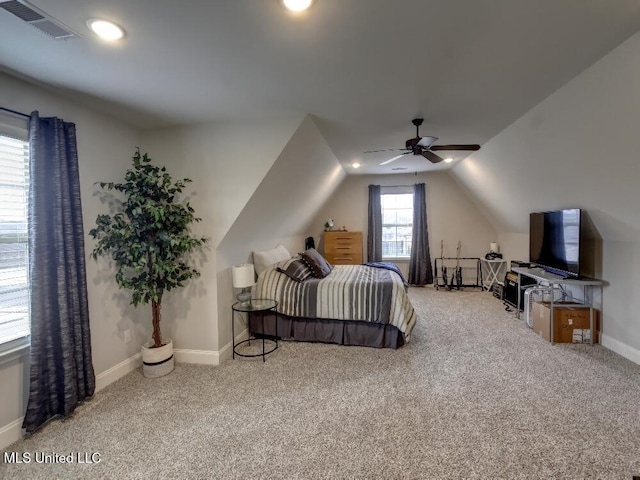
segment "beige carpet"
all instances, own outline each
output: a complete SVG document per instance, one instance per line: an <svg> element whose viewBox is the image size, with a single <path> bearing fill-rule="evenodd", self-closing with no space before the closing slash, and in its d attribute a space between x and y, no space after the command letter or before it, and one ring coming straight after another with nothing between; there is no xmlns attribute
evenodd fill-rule
<svg viewBox="0 0 640 480"><path fill-rule="evenodd" d="M597 345L551 345L538 338L487 292L440 292L430 289L412 289L410 295L420 317L410 344L397 351L286 342L264 362L256 360L235 360L218 367L180 365L170 376L146 381L138 370L100 392L65 422L55 421L34 436L9 447L7 452L30 452L32 463L19 465L0 463L0 478L50 479L55 478L427 478L568 478L627 479L640 474L640 367ZM35 464L36 453L74 454L99 452L100 464Z"/></svg>

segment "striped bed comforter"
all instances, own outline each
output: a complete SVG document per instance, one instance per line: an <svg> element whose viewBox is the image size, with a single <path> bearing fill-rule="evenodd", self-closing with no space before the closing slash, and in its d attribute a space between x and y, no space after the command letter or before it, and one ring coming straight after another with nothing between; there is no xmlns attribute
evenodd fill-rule
<svg viewBox="0 0 640 480"><path fill-rule="evenodd" d="M274 268L262 272L258 278L254 293L254 298L269 298L278 301L278 312L291 317L297 317L387 323L394 325L403 333L407 342L416 321L416 314L410 302L401 277L393 271L364 265L336 265L331 273L323 279L312 278L301 282L296 282Z"/></svg>

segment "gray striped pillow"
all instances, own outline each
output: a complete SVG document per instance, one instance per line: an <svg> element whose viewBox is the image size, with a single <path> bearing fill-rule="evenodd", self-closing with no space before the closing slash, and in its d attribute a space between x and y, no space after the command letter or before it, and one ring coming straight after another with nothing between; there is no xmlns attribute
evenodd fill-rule
<svg viewBox="0 0 640 480"><path fill-rule="evenodd" d="M282 263L275 269L278 271L286 275L293 280L297 282L302 282L314 276L312 269L304 262L298 258L293 258Z"/></svg>

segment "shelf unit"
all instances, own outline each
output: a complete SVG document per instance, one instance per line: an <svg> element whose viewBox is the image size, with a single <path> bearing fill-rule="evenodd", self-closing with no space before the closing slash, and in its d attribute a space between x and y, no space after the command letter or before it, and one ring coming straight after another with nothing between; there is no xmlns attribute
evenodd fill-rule
<svg viewBox="0 0 640 480"><path fill-rule="evenodd" d="M601 322L604 315L602 308L602 298L604 281L599 279L585 278L578 279L572 278L564 278L558 275L547 272L540 268L529 268L515 267L510 269L518 275L518 290L522 288L522 276L534 279L538 284L547 285L551 288L563 288L563 286L576 286L582 288L583 296L582 302L584 306L588 307L590 311L590 327L591 335L590 344L594 345L594 309L596 308L593 296L594 288L598 289L600 293L600 302ZM553 296L551 296L550 309L550 321L553 322L554 316L554 305ZM521 296L517 295L517 317L520 318L520 311L521 307L520 302ZM550 342L554 344L554 330L552 322L550 325ZM530 287L527 284L524 288Z"/></svg>

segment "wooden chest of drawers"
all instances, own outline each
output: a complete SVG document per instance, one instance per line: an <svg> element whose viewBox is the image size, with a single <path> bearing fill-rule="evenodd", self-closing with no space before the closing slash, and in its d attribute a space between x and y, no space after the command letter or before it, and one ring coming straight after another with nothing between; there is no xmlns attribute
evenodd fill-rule
<svg viewBox="0 0 640 480"><path fill-rule="evenodd" d="M328 231L324 233L324 256L328 262L332 264L343 265L352 264L350 265L362 264L363 259L362 240L362 232Z"/></svg>

